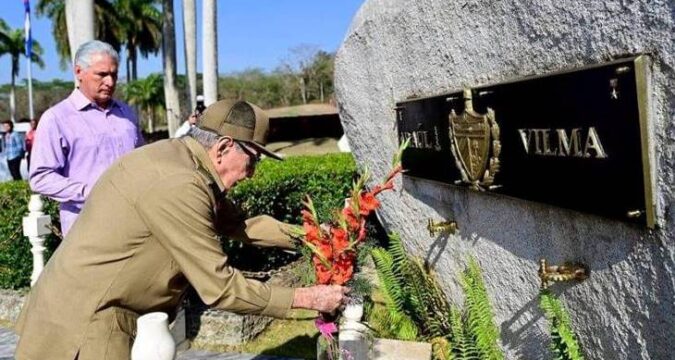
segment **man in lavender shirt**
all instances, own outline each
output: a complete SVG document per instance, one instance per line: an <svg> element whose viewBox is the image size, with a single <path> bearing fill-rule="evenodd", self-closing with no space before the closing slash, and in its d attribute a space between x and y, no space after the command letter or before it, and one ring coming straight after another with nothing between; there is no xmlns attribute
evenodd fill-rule
<svg viewBox="0 0 675 360"><path fill-rule="evenodd" d="M29 179L32 190L60 202L61 231L65 236L80 212L87 196L100 175L119 157L143 144L136 116L129 106L112 98L116 86L119 60L119 55L109 44L95 40L83 44L76 52L74 66L77 87L69 97L47 110L42 116L38 126L32 151Z"/></svg>

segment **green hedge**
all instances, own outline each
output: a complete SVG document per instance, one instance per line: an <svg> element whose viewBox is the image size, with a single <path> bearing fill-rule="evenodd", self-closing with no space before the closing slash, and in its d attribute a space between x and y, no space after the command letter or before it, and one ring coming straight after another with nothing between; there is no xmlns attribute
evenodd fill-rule
<svg viewBox="0 0 675 360"><path fill-rule="evenodd" d="M230 196L235 202L239 203L249 216L264 214L270 215L281 221L300 224L300 211L303 207L302 203L309 193L316 207L318 215L321 221L325 221L331 218L330 209L341 208L344 204L344 199L348 196L356 174L356 166L351 154L338 153L318 156L302 156L290 157L283 161L264 160L259 164L254 177L238 185L230 191Z"/></svg>
<svg viewBox="0 0 675 360"><path fill-rule="evenodd" d="M31 192L26 181L11 181L0 184L0 288L16 289L29 286L32 269L32 255L30 251L31 246L27 238L23 236L22 219L28 212L27 207ZM51 215L53 224L58 227L59 218L57 202L44 199L45 213ZM60 241L55 235L50 235L45 242L46 247L45 260L49 258Z"/></svg>
<svg viewBox="0 0 675 360"><path fill-rule="evenodd" d="M351 187L356 174L356 167L351 154L331 154L319 156L305 156L291 157L282 162L270 160L265 160L260 163L253 178L238 185L228 195L241 206L248 216L267 214L286 222L299 224L302 202L307 194L311 195L317 207L320 219L324 221L330 219L330 209L340 208ZM27 213L27 204L31 193L26 181L0 183L0 288L19 288L29 286L32 267L32 257L29 240L22 235L22 219ZM276 250L254 248L225 240L223 246L232 264L245 270L266 270L288 260L289 256ZM50 200L45 200L45 212L52 216L53 222L58 228L58 204ZM59 239L54 235L50 235L46 242L46 260L59 243Z"/></svg>
<svg viewBox="0 0 675 360"><path fill-rule="evenodd" d="M229 193L230 198L240 205L248 217L266 214L288 223L301 224L302 203L308 194L313 198L320 221L328 221L331 217L330 210L343 207L344 200L348 195L357 173L355 163L351 154L330 154L318 156L301 156L289 157L284 161L264 160L258 166L254 177L235 186ZM228 255L228 261L234 266L242 270L262 271L276 268L298 257L273 249L262 249L244 245L240 242L223 240L223 249Z"/></svg>

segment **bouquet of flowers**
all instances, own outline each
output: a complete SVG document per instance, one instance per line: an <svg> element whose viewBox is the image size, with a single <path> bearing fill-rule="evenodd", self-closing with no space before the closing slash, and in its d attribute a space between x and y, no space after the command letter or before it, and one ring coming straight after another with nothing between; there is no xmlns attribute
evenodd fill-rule
<svg viewBox="0 0 675 360"><path fill-rule="evenodd" d="M310 197L303 203L305 208L302 212L303 229L300 239L312 251L312 262L318 284L331 285L344 285L352 279L358 251L366 238L366 218L381 205L377 197L383 191L392 190L395 177L402 172L401 161L401 156L408 143L404 142L393 157L392 168L382 182L376 185L369 191L364 188L370 176L367 170L354 184L349 198L346 199L344 207L335 211L332 222L325 224L319 223L314 205ZM339 354L332 334L338 330L333 318L319 317L315 322L322 336L329 340L329 353Z"/></svg>

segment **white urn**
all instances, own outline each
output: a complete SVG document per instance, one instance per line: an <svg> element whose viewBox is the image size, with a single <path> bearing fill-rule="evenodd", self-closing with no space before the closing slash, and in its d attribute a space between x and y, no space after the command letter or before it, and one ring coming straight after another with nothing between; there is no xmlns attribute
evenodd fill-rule
<svg viewBox="0 0 675 360"><path fill-rule="evenodd" d="M169 330L168 315L162 312L154 312L140 316L137 320L137 334L131 352L131 360L175 360L176 347L175 342Z"/></svg>

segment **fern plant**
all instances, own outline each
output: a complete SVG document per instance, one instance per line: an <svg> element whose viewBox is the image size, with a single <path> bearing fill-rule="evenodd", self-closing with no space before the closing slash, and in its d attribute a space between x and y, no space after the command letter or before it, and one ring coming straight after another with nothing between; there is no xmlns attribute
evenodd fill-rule
<svg viewBox="0 0 675 360"><path fill-rule="evenodd" d="M503 359L504 356L498 344L499 338L499 331L493 319L493 313L482 277L479 265L475 259L471 258L468 265L461 278L461 282L466 298L465 302L466 312L466 326L468 334L474 342L480 359L493 360Z"/></svg>
<svg viewBox="0 0 675 360"><path fill-rule="evenodd" d="M410 290L410 303L412 304L411 315L420 328L423 339L428 340L437 337L447 336L451 330L451 325L447 315L450 310L450 306L445 295L440 288L433 272L424 264L418 259L412 259L407 270L408 285Z"/></svg>
<svg viewBox="0 0 675 360"><path fill-rule="evenodd" d="M547 290L542 290L539 297L539 301L540 307L549 323L551 339L551 349L556 360L583 360L583 355L580 346L572 329L569 317L562 303L557 299Z"/></svg>
<svg viewBox="0 0 675 360"><path fill-rule="evenodd" d="M447 317L450 309L445 296L434 277L433 273L420 260L408 258L407 254L398 235L392 233L389 237L389 246L387 250L381 249L374 249L372 254L381 282L385 298L392 301L386 301L389 313L389 327L395 327L401 330L405 330L407 336L413 335L411 329L415 328L415 335L422 340L428 340L438 337L447 336L452 329Z"/></svg>
<svg viewBox="0 0 675 360"><path fill-rule="evenodd" d="M477 262L472 259L467 269L462 275L462 286L466 295L466 304L464 312L449 304L431 269L419 259L408 257L399 236L393 233L389 238L389 245L386 250L379 248L373 249L372 254L380 281L386 308L370 312L367 317L372 326L380 331L380 336L391 337L403 340L417 340L428 341L432 344L433 358L437 360L456 359L481 359L492 360L504 358L498 345L499 332L493 320L493 314Z"/></svg>
<svg viewBox="0 0 675 360"><path fill-rule="evenodd" d="M405 303L408 296L403 285L405 280L400 271L401 266L407 266L407 259L398 257L397 261L390 252L380 248L376 248L371 251L377 271L380 282L386 308L374 312L369 314L369 318L374 328L379 329L381 336L405 340L417 340L418 328L409 316L405 313Z"/></svg>

